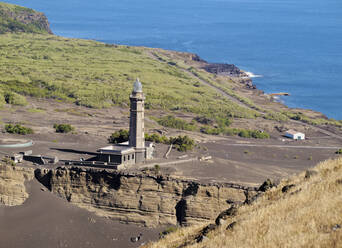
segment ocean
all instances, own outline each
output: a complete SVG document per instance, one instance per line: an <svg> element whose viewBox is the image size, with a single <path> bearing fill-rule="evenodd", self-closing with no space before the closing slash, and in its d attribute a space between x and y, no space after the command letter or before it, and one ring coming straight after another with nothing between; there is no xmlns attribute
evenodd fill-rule
<svg viewBox="0 0 342 248"><path fill-rule="evenodd" d="M161 48L196 53L208 62L229 63L234 64L244 70L260 76L252 79L258 88L268 93L287 92L292 96L280 98L287 106L292 107L313 109L322 112L330 118L342 119L342 44L342 0L336 0L229 0L174 0L170 1L156 0L123 0L119 1L107 0L61 0L57 1L35 0L26 1L20 0L7 0L7 2L29 7L45 13L50 21L52 31L57 35L76 38L92 39L110 43Z"/></svg>

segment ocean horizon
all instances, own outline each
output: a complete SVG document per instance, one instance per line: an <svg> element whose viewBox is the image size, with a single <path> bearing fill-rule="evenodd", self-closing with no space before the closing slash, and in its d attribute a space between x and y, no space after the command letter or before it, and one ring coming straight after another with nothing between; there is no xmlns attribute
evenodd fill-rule
<svg viewBox="0 0 342 248"><path fill-rule="evenodd" d="M253 81L257 88L267 93L288 92L291 96L279 98L289 107L310 109L321 112L331 118L342 119L340 108L342 104L342 28L342 2L337 0L318 1L318 0L289 1L279 0L189 0L185 2L178 0L164 2L153 0L142 1L134 0L125 0L118 2L104 0L95 2L88 0L68 0L54 1L32 0L28 2L21 0L8 0L7 2L29 7L45 13L49 20L52 30L56 35L74 38L92 39L108 43L153 47L195 53L209 62L234 64L243 70L253 74Z"/></svg>

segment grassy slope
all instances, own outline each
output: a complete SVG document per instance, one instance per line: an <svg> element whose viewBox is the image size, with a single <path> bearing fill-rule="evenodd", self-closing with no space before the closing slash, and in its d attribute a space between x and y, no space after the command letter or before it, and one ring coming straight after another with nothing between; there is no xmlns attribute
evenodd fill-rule
<svg viewBox="0 0 342 248"><path fill-rule="evenodd" d="M15 32L41 33L44 34L49 32L45 29L46 19L44 15L31 9L11 4L0 2L0 33ZM20 21L20 19L25 19L25 21Z"/></svg>
<svg viewBox="0 0 342 248"><path fill-rule="evenodd" d="M37 97L54 99L71 102L88 107L100 108L115 105L127 106L132 83L135 77L140 77L144 85L144 91L147 97L146 108L167 111L186 112L215 119L224 119L232 117L253 119L257 116L262 116L266 119L286 122L289 118L298 119L311 124L320 125L329 124L342 127L342 121L329 120L317 118L313 119L300 114L289 112L279 113L277 109L267 108L271 105L258 106L249 98L240 94L241 85L238 79L217 76L206 72L199 68L199 64L191 59L191 54L139 47L115 46L93 41L70 39L48 35L48 24L44 15L33 10L19 6L0 2L0 108L5 100L4 96L10 92ZM231 98L223 97L213 86L227 93ZM199 81L207 81L212 87L206 85ZM36 17L25 18L31 15ZM21 32L15 34L10 32Z"/></svg>
<svg viewBox="0 0 342 248"><path fill-rule="evenodd" d="M237 223L232 230L226 230L226 225L219 228L208 235L209 239L202 243L198 243L193 242L185 247L216 247L334 247L341 247L342 239L342 228L334 230L334 226L338 225L342 226L342 158L338 159L326 161L319 164L313 169L317 174L306 179L304 172L290 179L283 180L277 187L267 191L264 195L251 205L246 205L239 208L237 216L228 219L227 224L237 221ZM178 247L191 239L200 229L200 227L188 227L171 234L165 238L156 243L147 245L146 247ZM282 187L291 184L296 185L286 193L282 193Z"/></svg>
<svg viewBox="0 0 342 248"><path fill-rule="evenodd" d="M114 105L128 105L128 96L131 90L132 84L136 77L140 77L146 94L146 107L155 109L172 110L195 113L200 115L219 116L226 117L231 115L246 118L254 118L256 112L238 105L228 100L211 88L202 84L198 87L194 86L199 81L176 67L159 61L149 54L152 49L137 47L115 46L93 41L63 38L50 35L16 34L1 35L0 44L0 79L2 91L14 91L20 94L33 96L59 99L90 107L104 107Z"/></svg>

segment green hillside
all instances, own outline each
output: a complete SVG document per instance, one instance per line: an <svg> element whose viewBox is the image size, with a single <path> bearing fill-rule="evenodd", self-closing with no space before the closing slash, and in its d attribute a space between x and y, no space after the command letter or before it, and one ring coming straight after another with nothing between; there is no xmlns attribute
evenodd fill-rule
<svg viewBox="0 0 342 248"><path fill-rule="evenodd" d="M114 105L121 106L127 106L132 84L136 77L140 78L143 83L144 91L146 95L146 108L187 112L191 112L200 115L212 116L254 118L257 113L253 110L242 107L228 100L211 87L201 84L196 77L191 76L178 67L160 61L152 56L152 52L157 53L156 49L110 45L99 42L75 39L70 39L49 35L23 34L1 34L0 45L0 63L1 67L0 76L0 88L3 93L10 91L23 95L44 98L52 98L62 101L66 101L89 107L100 108Z"/></svg>
<svg viewBox="0 0 342 248"><path fill-rule="evenodd" d="M28 104L25 97L30 96L74 103L82 106L94 108L101 108L113 106L128 106L128 96L131 90L132 83L138 76L143 83L146 99L146 109L161 110L166 114L171 111L175 114L188 113L201 119L209 118L212 124L206 123L205 133L213 134L237 132L240 130L224 130L228 119L239 118L253 119L260 116L265 119L283 122L293 119L316 125L330 124L336 126L342 126L342 122L319 117L311 118L300 112L296 112L283 106L281 110L278 105L273 105L265 99L250 98L251 91L246 92L243 78L222 77L203 70L203 65L209 65L194 54L141 47L133 47L113 45L87 40L62 38L52 35L45 15L30 9L0 2L0 107L6 102L11 104L22 105ZM256 105L253 100L260 102Z"/></svg>

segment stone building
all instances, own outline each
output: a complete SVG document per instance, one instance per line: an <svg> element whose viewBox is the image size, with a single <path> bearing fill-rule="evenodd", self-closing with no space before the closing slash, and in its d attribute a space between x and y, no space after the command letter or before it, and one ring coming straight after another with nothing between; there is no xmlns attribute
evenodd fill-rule
<svg viewBox="0 0 342 248"><path fill-rule="evenodd" d="M97 151L99 152L98 159L105 162L112 164L130 164L141 163L149 159L153 158L154 145L150 142L145 142L144 123L144 103L145 97L143 93L142 85L138 78L133 85L133 90L130 96L130 114L129 137L129 141L124 143L109 146L101 148Z"/></svg>

